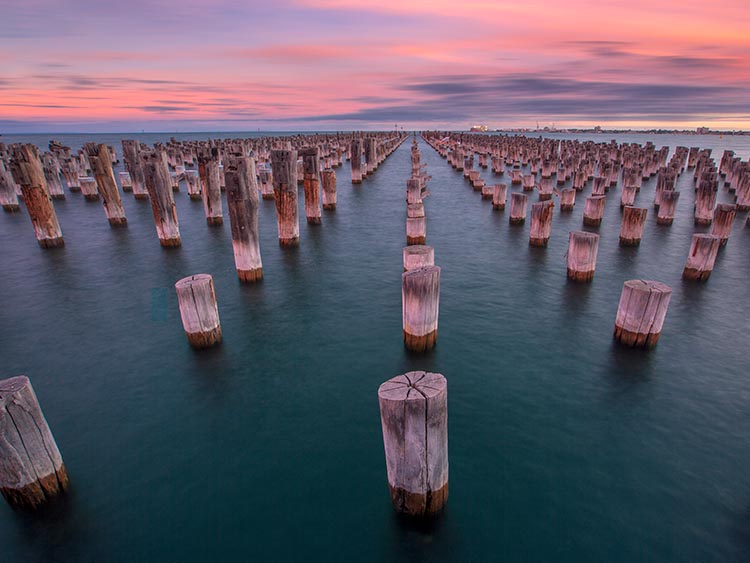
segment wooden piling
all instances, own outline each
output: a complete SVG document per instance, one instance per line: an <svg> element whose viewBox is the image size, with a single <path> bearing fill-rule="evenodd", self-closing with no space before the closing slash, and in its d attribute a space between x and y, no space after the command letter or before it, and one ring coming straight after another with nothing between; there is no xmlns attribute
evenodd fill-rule
<svg viewBox="0 0 750 563"><path fill-rule="evenodd" d="M567 277L574 281L587 282L593 279L595 271L599 240L598 234L579 231L569 232L569 242L567 254Z"/></svg>
<svg viewBox="0 0 750 563"><path fill-rule="evenodd" d="M84 147L96 182L98 191L102 198L104 207L110 226L125 226L127 222L124 209L113 170L111 154L106 144L86 143Z"/></svg>
<svg viewBox="0 0 750 563"><path fill-rule="evenodd" d="M553 212L553 202L549 200L532 204L531 211L531 223L529 241L530 246L546 247L550 236Z"/></svg>
<svg viewBox="0 0 750 563"><path fill-rule="evenodd" d="M676 209L680 194L681 192L668 190L661 193L661 201L658 209L657 220L657 224L662 225L672 225Z"/></svg>
<svg viewBox="0 0 750 563"><path fill-rule="evenodd" d="M427 266L403 272L402 277L402 309L404 341L406 348L415 351L425 351L434 347L437 339L438 329L440 282L440 266Z"/></svg>
<svg viewBox="0 0 750 563"><path fill-rule="evenodd" d="M86 200L91 201L98 201L100 197L97 187L95 178L90 176L82 176L78 178L80 191Z"/></svg>
<svg viewBox="0 0 750 563"><path fill-rule="evenodd" d="M691 246L682 276L685 280L706 281L710 277L722 241L719 237L708 234L694 234L692 238Z"/></svg>
<svg viewBox="0 0 750 563"><path fill-rule="evenodd" d="M426 218L424 217L407 217L406 222L406 237L407 245L424 245L426 241Z"/></svg>
<svg viewBox="0 0 750 563"><path fill-rule="evenodd" d="M447 417L447 381L441 374L416 371L400 375L385 382L378 389L379 402L388 480L392 505L396 511L415 517L426 517L440 512L448 499L448 440Z"/></svg>
<svg viewBox="0 0 750 563"><path fill-rule="evenodd" d="M511 193L511 198L509 220L510 224L523 224L526 219L528 198L526 194L518 192Z"/></svg>
<svg viewBox="0 0 750 563"><path fill-rule="evenodd" d="M140 165L144 172L144 179L151 206L158 238L162 247L179 247L181 243L177 214L170 179L168 165L163 150L157 149L153 152L143 152L139 154Z"/></svg>
<svg viewBox="0 0 750 563"><path fill-rule="evenodd" d="M506 208L507 192L507 184L495 184L493 190L493 209L498 210L503 210Z"/></svg>
<svg viewBox="0 0 750 563"><path fill-rule="evenodd" d="M29 380L26 376L17 376L0 381L0 492L11 506L18 509L34 509L51 500L68 489L69 482L66 470L57 445L42 412L37 398Z"/></svg>
<svg viewBox="0 0 750 563"><path fill-rule="evenodd" d="M407 271L430 266L434 266L434 251L433 247L425 245L411 245L403 248L403 263L404 271Z"/></svg>
<svg viewBox="0 0 750 563"><path fill-rule="evenodd" d="M30 216L38 243L42 248L49 248L63 246L64 241L52 201L48 191L37 147L32 144L25 144L14 148L10 165L12 176L15 182L20 185L25 206Z"/></svg>
<svg viewBox="0 0 750 563"><path fill-rule="evenodd" d="M641 242L643 230L647 217L648 209L644 208L639 208L628 206L623 209L623 215L619 237L619 242L620 246L638 246Z"/></svg>
<svg viewBox="0 0 750 563"><path fill-rule="evenodd" d="M5 212L16 212L20 210L18 197L15 191L15 183L10 172L6 167L5 161L0 157L0 204Z"/></svg>
<svg viewBox="0 0 750 563"><path fill-rule="evenodd" d="M272 181L271 180L271 173L267 168L263 168L259 170L259 178L261 194L262 199L266 200L270 200L275 198Z"/></svg>
<svg viewBox="0 0 750 563"><path fill-rule="evenodd" d="M362 143L361 139L354 139L351 143L351 155L350 160L352 179L352 184L362 184L362 173L361 169L362 161Z"/></svg>
<svg viewBox="0 0 750 563"><path fill-rule="evenodd" d="M223 216L221 194L221 183L218 153L216 149L212 149L212 153L209 157L207 154L199 155L198 162L199 172L202 182L202 197L207 225L215 226L223 224Z"/></svg>
<svg viewBox="0 0 750 563"><path fill-rule="evenodd" d="M293 150L273 150L271 154L272 174L276 207L279 243L283 246L292 246L299 244L299 228L297 182L297 152Z"/></svg>
<svg viewBox="0 0 750 563"><path fill-rule="evenodd" d="M120 182L121 187L123 192L132 192L132 180L129 172L125 171L119 171L118 175Z"/></svg>
<svg viewBox="0 0 750 563"><path fill-rule="evenodd" d="M142 167L140 155L140 146L138 142L134 140L122 140L123 158L127 172L129 172L132 184L132 192L135 199L146 199L149 197L146 185L145 172Z"/></svg>
<svg viewBox="0 0 750 563"><path fill-rule="evenodd" d="M565 188L560 191L560 211L572 211L574 207L575 203L576 190L573 188Z"/></svg>
<svg viewBox="0 0 750 563"><path fill-rule="evenodd" d="M583 219L583 224L587 226L600 226L602 220L606 198L605 196L591 196L586 198L585 203Z"/></svg>
<svg viewBox="0 0 750 563"><path fill-rule="evenodd" d="M615 324L614 338L627 346L650 348L657 344L662 330L672 292L670 287L660 282L643 280L627 280L623 287L617 313Z"/></svg>
<svg viewBox="0 0 750 563"><path fill-rule="evenodd" d="M304 192L306 219L308 224L321 224L321 192L320 169L320 152L317 146L303 148L299 151L299 155L302 159L302 165Z"/></svg>
<svg viewBox="0 0 750 563"><path fill-rule="evenodd" d="M50 152L44 152L41 156L41 160L50 196L54 199L66 199L61 180L59 163L55 155Z"/></svg>
<svg viewBox="0 0 750 563"><path fill-rule="evenodd" d="M321 172L322 182L323 208L325 210L335 210L337 202L337 179L335 170L331 169L326 169Z"/></svg>
<svg viewBox="0 0 750 563"><path fill-rule="evenodd" d="M425 217L424 208L423 203L416 203L412 204L407 204L407 218L420 218Z"/></svg>
<svg viewBox="0 0 750 563"><path fill-rule="evenodd" d="M258 205L259 201L255 166L255 162L251 157L237 156L228 156L224 158L225 178L228 212L230 220L232 243L236 269L239 279L244 282L252 282L262 279L263 274L258 232Z"/></svg>
<svg viewBox="0 0 750 563"><path fill-rule="evenodd" d="M731 233L732 226L737 212L736 205L730 204L718 204L714 211L714 218L711 230L711 234L721 239L721 246L725 246Z"/></svg>
<svg viewBox="0 0 750 563"><path fill-rule="evenodd" d="M221 341L222 335L213 280L210 274L197 274L181 279L175 285L182 322L189 344L196 348L207 348Z"/></svg>
<svg viewBox="0 0 750 563"><path fill-rule="evenodd" d="M188 195L191 200L202 200L202 196L201 183L199 174L198 170L191 169L185 171L185 178L187 186Z"/></svg>

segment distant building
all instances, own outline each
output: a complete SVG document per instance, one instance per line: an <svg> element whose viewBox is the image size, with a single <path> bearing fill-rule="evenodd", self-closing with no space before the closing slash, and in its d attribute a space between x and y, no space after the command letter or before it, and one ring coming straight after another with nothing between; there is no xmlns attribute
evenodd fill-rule
<svg viewBox="0 0 750 563"><path fill-rule="evenodd" d="M594 129L594 133L601 133L602 131L602 130L601 126L595 126Z"/></svg>
<svg viewBox="0 0 750 563"><path fill-rule="evenodd" d="M697 134L702 135L708 134L710 133L710 129L707 127L698 127L696 130Z"/></svg>
<svg viewBox="0 0 750 563"><path fill-rule="evenodd" d="M474 125L470 128L470 132L487 132L489 128L485 125Z"/></svg>

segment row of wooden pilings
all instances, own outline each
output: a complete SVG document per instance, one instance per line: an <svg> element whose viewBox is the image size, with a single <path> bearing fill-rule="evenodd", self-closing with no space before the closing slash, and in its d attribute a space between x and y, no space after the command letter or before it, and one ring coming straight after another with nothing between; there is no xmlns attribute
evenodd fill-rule
<svg viewBox="0 0 750 563"><path fill-rule="evenodd" d="M621 246L639 246L649 209L633 207L635 196L640 191L643 180L657 176L654 205L657 211L657 224L667 226L672 224L679 194L676 190L677 178L687 169L693 168L696 193L694 219L696 225L711 225L710 234L694 233L683 272L684 279L706 281L710 275L720 248L727 243L737 211L750 209L750 167L727 150L718 169L710 157L712 151L678 147L668 163L668 147L658 150L649 142L646 146L568 142L546 139L428 132L422 137L457 170L461 171L474 190L481 192L482 199L492 200L494 210L505 210L508 187L504 182L489 187L474 167L474 155L478 154L479 168L485 168L491 162L493 175L502 176L510 166L511 183L520 185L523 191L511 193L509 220L510 224L520 224L526 221L528 198L526 192L537 190L539 201L531 205L530 245L545 247L550 237L555 197L559 199L560 212L572 211L577 194L591 181L592 195L586 198L583 220L584 226L600 228L607 193L622 178L620 241ZM624 284L615 324L615 338L629 346L650 347L656 344L662 329L671 293L669 286L655 281L631 280ZM598 252L599 235L593 232L575 231L569 233L567 260L567 277L573 281L586 282L593 280ZM736 204L716 204L720 174L725 177L724 185L735 194ZM574 186L558 190L555 185L564 185L569 180ZM522 166L529 166L531 174L521 174Z"/></svg>
<svg viewBox="0 0 750 563"><path fill-rule="evenodd" d="M342 156L355 159L351 183L357 184L376 170L378 165L406 139L403 134L369 134L360 136L341 136L337 150L329 150L319 136L297 136L291 138L241 140L218 143L187 143L189 153L196 147L199 186L208 225L222 224L220 190L225 187L236 267L239 279L246 282L259 280L263 275L258 242L258 180L273 183L272 197L276 200L279 240L282 247L299 242L297 184L303 183L307 219L310 224L320 224L321 190L323 209L336 209L336 176L331 167L340 165ZM0 491L12 508L37 509L67 490L69 482L64 463L28 378L19 376L0 381ZM150 149L131 141L123 141L128 190L139 199L150 198L159 240L163 246L172 247L181 244L173 194L177 179L169 160L177 154L189 154L175 149L180 143L169 142L170 152L160 145ZM52 202L52 197L38 148L27 144L0 148L9 159L0 158L0 185L4 203L9 200L8 192L17 197L14 183L20 184L20 195L30 214L40 246L47 248L62 245L63 241ZM222 341L222 333L213 278L208 274L195 274L177 281L175 285L183 328L190 345L196 348L210 347ZM112 166L115 158L105 145L86 144L82 153L95 176L97 193L104 202L105 212L113 227L127 224ZM420 500L409 494L411 486L408 482L391 490L414 507ZM422 392L432 393L438 383L431 377L418 384ZM54 142L49 145L64 153L70 150ZM392 390L384 400L393 403L397 393ZM5 210L12 212L18 208L18 199ZM196 189L186 173L189 192ZM271 166L257 171L256 162ZM359 151L365 149L364 171ZM67 188L75 192L77 187L71 180ZM219 179L219 154L223 179Z"/></svg>

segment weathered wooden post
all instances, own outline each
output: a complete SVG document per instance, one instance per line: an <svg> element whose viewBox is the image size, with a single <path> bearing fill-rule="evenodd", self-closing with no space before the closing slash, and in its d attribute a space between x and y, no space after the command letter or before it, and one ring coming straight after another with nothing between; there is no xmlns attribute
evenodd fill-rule
<svg viewBox="0 0 750 563"><path fill-rule="evenodd" d="M637 190L636 186L631 184L624 184L622 189L621 196L620 206L622 208L633 205L635 201Z"/></svg>
<svg viewBox="0 0 750 563"><path fill-rule="evenodd" d="M717 181L707 180L702 180L696 192L694 216L694 221L696 225L709 225L712 223L717 196Z"/></svg>
<svg viewBox="0 0 750 563"><path fill-rule="evenodd" d="M54 199L65 199L65 195L62 184L60 174L60 165L55 155L50 152L44 152L41 156L42 165L50 196Z"/></svg>
<svg viewBox="0 0 750 563"><path fill-rule="evenodd" d="M210 274L196 274L179 280L175 285L182 322L189 344L196 348L207 348L221 341L222 335L213 280Z"/></svg>
<svg viewBox="0 0 750 563"><path fill-rule="evenodd" d="M297 182L297 152L293 150L272 150L271 155L272 172L277 218L279 243L283 246L290 246L299 244L299 228Z"/></svg>
<svg viewBox="0 0 750 563"><path fill-rule="evenodd" d="M528 199L526 194L518 192L513 192L511 195L511 199L509 219L510 224L522 224L525 222L527 210L527 201Z"/></svg>
<svg viewBox="0 0 750 563"><path fill-rule="evenodd" d="M378 389L379 402L388 480L392 505L398 512L413 516L424 517L436 514L442 509L448 499L448 442L447 419L447 381L440 373L409 372L384 382Z"/></svg>
<svg viewBox="0 0 750 563"><path fill-rule="evenodd" d="M507 184L495 184L493 190L493 209L498 210L504 210L506 206L507 194Z"/></svg>
<svg viewBox="0 0 750 563"><path fill-rule="evenodd" d="M531 223L529 239L530 246L546 247L550 236L553 212L553 201L547 200L532 204L531 213Z"/></svg>
<svg viewBox="0 0 750 563"><path fill-rule="evenodd" d="M88 201L98 201L100 197L97 187L95 178L90 176L82 176L78 178L80 191L84 197Z"/></svg>
<svg viewBox="0 0 750 563"><path fill-rule="evenodd" d="M106 144L85 143L84 147L93 173L95 178L98 190L101 195L106 215L111 226L125 226L127 221L112 167L111 154Z"/></svg>
<svg viewBox="0 0 750 563"><path fill-rule="evenodd" d="M68 489L69 482L65 466L56 443L41 409L37 398L29 380L26 376L17 376L0 381L0 490L4 498L14 508L33 510Z"/></svg>
<svg viewBox="0 0 750 563"><path fill-rule="evenodd" d="M268 200L275 198L272 181L271 180L271 174L270 170L264 168L259 170L259 178L261 194L262 199Z"/></svg>
<svg viewBox="0 0 750 563"><path fill-rule="evenodd" d="M433 247L425 245L411 245L403 248L403 261L404 271L407 271L429 266L434 266L434 251Z"/></svg>
<svg viewBox="0 0 750 563"><path fill-rule="evenodd" d="M320 162L320 152L317 146L303 148L299 151L302 161L304 191L306 216L308 224L321 224L321 199Z"/></svg>
<svg viewBox="0 0 750 563"><path fill-rule="evenodd" d="M641 242L643 230L646 221L648 209L644 208L639 208L628 206L624 208L619 237L619 244L622 246L638 246Z"/></svg>
<svg viewBox="0 0 750 563"><path fill-rule="evenodd" d="M146 187L145 172L142 167L140 159L140 146L137 140L122 140L123 154L123 159L127 170L130 174L132 185L132 192L135 199L146 199L149 197L147 188Z"/></svg>
<svg viewBox="0 0 750 563"><path fill-rule="evenodd" d="M5 212L16 212L20 209L18 197L15 191L15 182L6 167L5 162L1 157L0 160L0 204Z"/></svg>
<svg viewBox="0 0 750 563"><path fill-rule="evenodd" d="M328 210L335 210L337 202L337 179L335 170L331 169L326 169L321 172L322 179L323 201L323 209Z"/></svg>
<svg viewBox="0 0 750 563"><path fill-rule="evenodd" d="M362 173L361 169L362 159L362 143L361 139L354 139L351 143L351 155L350 159L352 179L352 184L362 184Z"/></svg>
<svg viewBox="0 0 750 563"><path fill-rule="evenodd" d="M227 201L236 269L239 279L244 282L252 282L262 279L263 275L258 233L258 192L254 159L249 157L235 156L226 156L224 160Z"/></svg>
<svg viewBox="0 0 750 563"><path fill-rule="evenodd" d="M426 219L423 215L422 217L407 217L406 222L406 237L407 245L424 245L426 241Z"/></svg>
<svg viewBox="0 0 750 563"><path fill-rule="evenodd" d="M416 351L425 351L434 347L437 339L438 327L440 283L440 266L428 266L407 271L402 274L402 310L404 343L408 349Z"/></svg>
<svg viewBox="0 0 750 563"><path fill-rule="evenodd" d="M572 211L574 207L575 203L576 190L573 188L565 188L560 191L560 211Z"/></svg>
<svg viewBox="0 0 750 563"><path fill-rule="evenodd" d="M123 192L132 192L132 180L129 172L125 171L119 171L118 175L120 182L121 187Z"/></svg>
<svg viewBox="0 0 750 563"><path fill-rule="evenodd" d="M672 292L670 287L660 282L643 280L627 280L623 287L617 313L615 324L614 338L623 344L633 347L640 347L651 348L657 344L662 330Z"/></svg>
<svg viewBox="0 0 750 563"><path fill-rule="evenodd" d="M223 225L223 218L221 194L221 183L219 165L218 151L215 147L212 151L211 156L202 155L198 157L199 172L202 182L202 193L206 220L208 225Z"/></svg>
<svg viewBox="0 0 750 563"><path fill-rule="evenodd" d="M156 229L161 246L166 247L177 247L181 245L179 226L167 161L163 154L163 150L158 149L153 152L144 152L139 154L140 164L144 171L144 178L150 201Z"/></svg>
<svg viewBox="0 0 750 563"><path fill-rule="evenodd" d="M191 200L202 200L202 194L200 178L198 170L191 169L185 171L185 178L187 186L188 191L188 195Z"/></svg>
<svg viewBox="0 0 750 563"><path fill-rule="evenodd" d="M414 218L425 217L424 209L424 205L420 201L420 203L407 204L407 218Z"/></svg>
<svg viewBox="0 0 750 563"><path fill-rule="evenodd" d="M672 225L676 209L680 194L681 192L668 190L661 193L661 201L658 209L657 220L657 224L662 225Z"/></svg>
<svg viewBox="0 0 750 563"><path fill-rule="evenodd" d="M585 203L583 219L583 224L587 226L600 226L602 220L606 198L605 196L591 196L586 198Z"/></svg>
<svg viewBox="0 0 750 563"><path fill-rule="evenodd" d="M721 238L708 234L694 234L692 240L690 249L682 277L687 280L704 281L708 280L712 272L721 242Z"/></svg>
<svg viewBox="0 0 750 563"><path fill-rule="evenodd" d="M52 201L46 186L46 181L41 164L37 147L32 144L26 144L14 148L10 165L13 179L21 188L22 196L33 225L38 243L43 248L59 247L64 245L64 241Z"/></svg>
<svg viewBox="0 0 750 563"><path fill-rule="evenodd" d="M567 254L567 274L568 278L574 281L586 282L592 280L594 276L598 251L599 238L598 234L579 231L569 232L569 242Z"/></svg>
<svg viewBox="0 0 750 563"><path fill-rule="evenodd" d="M736 205L730 204L718 204L715 209L714 214L714 218L711 230L711 234L720 238L721 240L721 246L725 246L731 233L732 226L736 215Z"/></svg>

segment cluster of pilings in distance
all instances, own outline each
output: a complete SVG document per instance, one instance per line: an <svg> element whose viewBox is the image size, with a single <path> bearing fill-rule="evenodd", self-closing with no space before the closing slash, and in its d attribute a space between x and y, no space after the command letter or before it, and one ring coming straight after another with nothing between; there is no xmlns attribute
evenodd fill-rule
<svg viewBox="0 0 750 563"><path fill-rule="evenodd" d="M710 233L693 233L684 270L683 279L707 281L721 247L727 243L737 211L750 211L750 163L725 150L717 167L709 149L678 147L669 159L669 147L658 148L649 142L645 144L578 142L520 136L462 134L449 132L423 132L422 137L431 146L456 170L461 171L474 190L481 191L482 199L491 200L494 210L505 210L508 181L488 187L480 176L475 160L480 168L491 167L492 174L500 179L509 177L509 183L521 189L510 194L509 224L517 225L527 221L530 193L537 192L537 201L531 203L529 245L547 247L556 206L561 214L573 210L577 199L584 198L583 225L589 229L569 233L567 260L567 278L577 282L591 282L595 274L600 230L608 192L621 185L620 207L622 219L619 227L620 246L639 246L651 206L656 223L667 229L673 223L680 193L676 190L678 176L692 170L695 191L694 225L710 226ZM657 343L668 308L671 288L660 282L631 280L624 283L613 334L617 340L631 346L650 347ZM652 200L636 207L636 200L647 197L640 193L644 181L656 177L656 188ZM733 195L735 204L717 204L717 195L721 184ZM583 195L590 185L590 195Z"/></svg>

